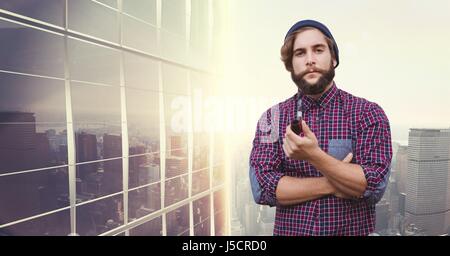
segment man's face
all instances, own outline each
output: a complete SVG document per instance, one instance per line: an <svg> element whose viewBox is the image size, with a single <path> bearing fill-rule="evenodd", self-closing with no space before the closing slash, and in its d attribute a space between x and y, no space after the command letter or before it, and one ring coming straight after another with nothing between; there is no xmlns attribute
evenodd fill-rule
<svg viewBox="0 0 450 256"><path fill-rule="evenodd" d="M292 59L293 69L291 76L293 80L304 93L310 95L314 95L322 93L332 81L334 77L334 67L337 62L333 59L324 35L318 29L308 29L297 34L293 47L293 55Z"/></svg>

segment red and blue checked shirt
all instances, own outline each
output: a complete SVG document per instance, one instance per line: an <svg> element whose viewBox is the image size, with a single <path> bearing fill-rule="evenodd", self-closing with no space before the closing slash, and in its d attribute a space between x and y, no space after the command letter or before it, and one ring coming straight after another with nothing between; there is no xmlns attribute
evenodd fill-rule
<svg viewBox="0 0 450 256"><path fill-rule="evenodd" d="M367 235L374 231L375 221L375 205L381 198L385 190L389 176L392 153L390 128L388 119L381 107L374 103L354 96L338 88L334 85L316 101L300 92L285 101L278 104L265 112L258 123L250 158L250 179L254 198L257 203L277 207L275 219L274 235ZM286 128L296 116L297 105L301 105L304 119L317 138L320 146L324 151L338 159L342 160L349 152L353 153L352 163L358 164L362 167L368 185L363 197L358 199L343 199L330 195L317 199L290 206L283 206L278 204L275 194L276 187L281 177L288 176L304 178L309 177L319 177L323 175L306 161L289 159L284 153L282 147L282 141Z"/></svg>

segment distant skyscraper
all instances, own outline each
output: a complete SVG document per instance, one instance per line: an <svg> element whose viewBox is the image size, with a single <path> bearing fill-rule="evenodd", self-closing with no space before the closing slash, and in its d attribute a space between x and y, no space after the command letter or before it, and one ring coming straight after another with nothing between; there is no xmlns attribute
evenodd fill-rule
<svg viewBox="0 0 450 256"><path fill-rule="evenodd" d="M409 135L407 188L406 191L406 223L413 223L428 235L440 235L446 233L450 223L450 212L448 211L450 203L449 191L449 183L450 129L441 130L439 129L411 129Z"/></svg>
<svg viewBox="0 0 450 256"><path fill-rule="evenodd" d="M104 157L105 159L109 158L120 157L122 154L122 145L121 136L117 135L104 134L103 139L103 151Z"/></svg>
<svg viewBox="0 0 450 256"><path fill-rule="evenodd" d="M393 169L395 170L395 178L397 183L397 187L400 193L405 193L406 191L407 169L408 171L408 146L399 146L396 155L396 163Z"/></svg>

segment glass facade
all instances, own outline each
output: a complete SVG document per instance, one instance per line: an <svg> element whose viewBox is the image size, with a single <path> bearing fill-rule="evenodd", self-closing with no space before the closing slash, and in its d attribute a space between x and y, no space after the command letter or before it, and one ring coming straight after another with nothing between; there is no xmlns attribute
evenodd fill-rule
<svg viewBox="0 0 450 256"><path fill-rule="evenodd" d="M5 0L0 3L0 104L0 235L188 235L227 235L227 212L223 150L223 139L212 131L201 129L204 109L194 109L194 101L214 94L218 78L217 71L220 66L217 56L224 24L221 6L218 1L180 0L143 0L139 1L113 0L65 0L25 1Z"/></svg>

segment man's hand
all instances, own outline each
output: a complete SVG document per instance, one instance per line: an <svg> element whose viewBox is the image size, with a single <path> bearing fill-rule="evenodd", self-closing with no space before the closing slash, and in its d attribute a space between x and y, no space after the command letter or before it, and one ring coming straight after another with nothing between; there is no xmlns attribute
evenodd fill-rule
<svg viewBox="0 0 450 256"><path fill-rule="evenodd" d="M339 191L335 188L334 196L335 194L335 196L340 198L349 199L353 197L346 195ZM350 163L353 157L353 154L350 152L342 161L346 163Z"/></svg>
<svg viewBox="0 0 450 256"><path fill-rule="evenodd" d="M302 121L301 126L302 124L303 136L299 136L294 133L291 129L290 125L286 127L286 132L283 141L283 149L287 157L297 160L309 160L320 150L317 139L313 132L310 130L305 121Z"/></svg>

